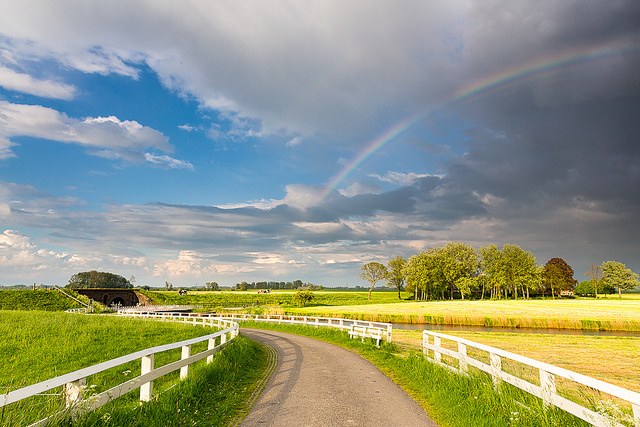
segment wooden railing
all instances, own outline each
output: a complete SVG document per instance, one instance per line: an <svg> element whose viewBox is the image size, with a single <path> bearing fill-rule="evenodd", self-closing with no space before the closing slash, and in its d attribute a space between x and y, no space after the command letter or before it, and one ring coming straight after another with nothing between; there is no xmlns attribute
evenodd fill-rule
<svg viewBox="0 0 640 427"><path fill-rule="evenodd" d="M470 365L491 375L493 382L496 387L503 381L529 393L541 399L547 405L553 405L595 426L607 427L624 425L599 412L594 411L558 394L556 387L556 378L563 378L573 382L607 394L630 404L633 418L633 425L640 427L640 393L629 390L577 373L516 354L461 338L425 330L423 334L422 346L424 354L437 363L461 373L467 373ZM520 377L515 374L505 372L502 367L502 359L508 359L538 370L539 383L535 384ZM482 362L468 354L469 348L479 350L488 356L489 363ZM454 342L455 350L443 347L443 340ZM446 363L443 354L457 360L457 364Z"/></svg>
<svg viewBox="0 0 640 427"><path fill-rule="evenodd" d="M227 314L197 313L180 313L166 312L162 313L152 312L145 312L138 309L136 310L122 310L117 314L126 316L148 318L157 318L174 321L180 321L190 323L207 319L225 319L239 322L244 321L250 321L293 324L299 324L311 326L328 327L336 328L354 332L349 334L355 337L376 338L371 336L374 332L374 328L388 342L392 342L392 325L388 323L363 321L351 319L282 315Z"/></svg>
<svg viewBox="0 0 640 427"><path fill-rule="evenodd" d="M150 401L154 380L169 373L179 369L181 379L188 375L190 365L205 358L209 364L213 361L213 355L230 341L238 335L239 325L235 322L222 319L208 319L194 320L189 323L226 328L214 333L191 339L145 349L38 383L9 392L0 396L0 408L27 398L41 394L61 386L66 408L65 414L72 415L93 410L135 389L140 389L140 401ZM88 377L118 366L140 359L142 374L105 391L85 399L82 395L82 391L86 384ZM154 359L156 354L178 348L182 349L181 359L159 367L154 369ZM208 341L207 349L196 354L191 354L191 346L198 343ZM52 417L48 417L31 425L38 426L45 425Z"/></svg>

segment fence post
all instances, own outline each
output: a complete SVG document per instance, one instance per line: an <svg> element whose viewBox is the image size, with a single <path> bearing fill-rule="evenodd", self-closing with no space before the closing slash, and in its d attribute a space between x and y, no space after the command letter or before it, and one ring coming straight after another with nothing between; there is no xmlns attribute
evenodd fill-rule
<svg viewBox="0 0 640 427"><path fill-rule="evenodd" d="M220 345L222 345L226 343L227 341L227 337L226 333L220 336Z"/></svg>
<svg viewBox="0 0 640 427"><path fill-rule="evenodd" d="M632 404L632 410L633 414L634 424L636 427L640 427L640 405L634 404Z"/></svg>
<svg viewBox="0 0 640 427"><path fill-rule="evenodd" d="M186 346L182 346L182 350L181 359L186 359L190 357L191 355L191 347L192 346L188 345ZM189 365L186 365L180 368L180 379L185 379L188 375L189 369Z"/></svg>
<svg viewBox="0 0 640 427"><path fill-rule="evenodd" d="M387 327L387 340L386 338L387 343L391 343L392 341L392 328L393 328L391 324L390 323Z"/></svg>
<svg viewBox="0 0 640 427"><path fill-rule="evenodd" d="M458 341L459 370L464 373L468 372L468 364L466 360L467 354L467 346L463 343Z"/></svg>
<svg viewBox="0 0 640 427"><path fill-rule="evenodd" d="M552 395L556 394L556 390L555 377L554 375L542 370L539 370L540 384L542 391L542 400L546 406L550 406L552 403Z"/></svg>
<svg viewBox="0 0 640 427"><path fill-rule="evenodd" d="M501 358L498 354L490 353L490 358L491 372L494 388L498 387L501 381L499 377L499 373L501 370Z"/></svg>
<svg viewBox="0 0 640 427"><path fill-rule="evenodd" d="M208 350L215 348L215 336L214 338L210 338L208 341ZM208 356L207 355L206 363L208 364L212 363L213 359L213 354Z"/></svg>
<svg viewBox="0 0 640 427"><path fill-rule="evenodd" d="M141 376L152 371L154 367L154 354L149 354L151 355L141 357ZM151 400L152 391L153 385L153 381L148 382L143 384L140 388L140 401L147 402Z"/></svg>
<svg viewBox="0 0 640 427"><path fill-rule="evenodd" d="M428 357L428 347L427 347L429 344L429 335L426 330L424 332L423 330L422 343L422 351L424 356Z"/></svg>
<svg viewBox="0 0 640 427"><path fill-rule="evenodd" d="M438 350L434 350L434 360L437 362L441 362L441 354ZM441 347L441 338L438 336L434 336L434 346L437 347Z"/></svg>
<svg viewBox="0 0 640 427"><path fill-rule="evenodd" d="M78 402L83 399L82 393L83 389L86 384L86 378L81 378L81 379L68 383L63 386L63 392L65 404L66 409L71 407Z"/></svg>

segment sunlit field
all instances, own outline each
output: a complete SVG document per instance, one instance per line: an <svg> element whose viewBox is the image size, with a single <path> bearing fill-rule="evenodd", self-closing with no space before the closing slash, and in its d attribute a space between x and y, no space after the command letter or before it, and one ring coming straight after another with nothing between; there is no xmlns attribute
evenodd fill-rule
<svg viewBox="0 0 640 427"><path fill-rule="evenodd" d="M450 301L408 302L401 304L376 304L364 306L317 307L294 308L286 311L302 314L335 317L347 317L365 320L420 324L464 325L498 327L601 330L640 331L640 299L611 297L598 299L517 300Z"/></svg>

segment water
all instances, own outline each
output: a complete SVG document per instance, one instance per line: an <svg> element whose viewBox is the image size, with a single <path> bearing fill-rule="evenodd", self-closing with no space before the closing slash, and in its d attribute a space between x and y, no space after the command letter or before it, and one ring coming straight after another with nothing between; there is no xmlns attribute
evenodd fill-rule
<svg viewBox="0 0 640 427"><path fill-rule="evenodd" d="M393 323L393 328L400 330L427 330L447 332L461 331L482 332L501 332L516 333L539 334L553 334L595 336L615 336L636 337L640 338L640 332L616 331L602 331L582 330L560 329L524 328L490 327L480 326L443 325L421 324L409 324Z"/></svg>

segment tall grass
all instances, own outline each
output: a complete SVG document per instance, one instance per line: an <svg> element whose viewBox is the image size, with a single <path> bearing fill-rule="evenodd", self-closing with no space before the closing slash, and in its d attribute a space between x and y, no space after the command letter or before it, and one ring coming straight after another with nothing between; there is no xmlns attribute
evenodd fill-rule
<svg viewBox="0 0 640 427"><path fill-rule="evenodd" d="M139 320L97 315L75 315L63 313L36 311L0 311L0 361L0 394L13 390L146 348L203 335L209 331L191 325ZM0 425L24 425L62 409L62 397L54 395L60 393L60 389L55 389L43 396L34 396L6 407L0 414ZM140 374L140 362L131 362L89 377L86 393L98 393ZM160 366L180 358L180 348L157 355L156 366ZM177 377L176 373L164 377L153 384L158 391L170 387ZM194 346L193 352L202 350ZM200 345L206 347L206 342Z"/></svg>
<svg viewBox="0 0 640 427"><path fill-rule="evenodd" d="M518 328L562 329L605 331L621 331L640 332L640 300L611 298L604 299L489 301L454 301L408 302L401 304L379 304L364 306L317 307L286 309L286 312L294 314L352 318L362 320L400 323Z"/></svg>
<svg viewBox="0 0 640 427"><path fill-rule="evenodd" d="M268 362L265 349L259 345L243 337L237 337L221 352L217 353L211 365L200 362L193 367L187 379L180 382L174 387L159 395L151 402L140 405L135 391L71 423L67 419L56 425L91 426L110 426L119 427L123 426L152 427L165 425L170 426L226 426L231 420L249 411L246 403L254 392L264 374Z"/></svg>

